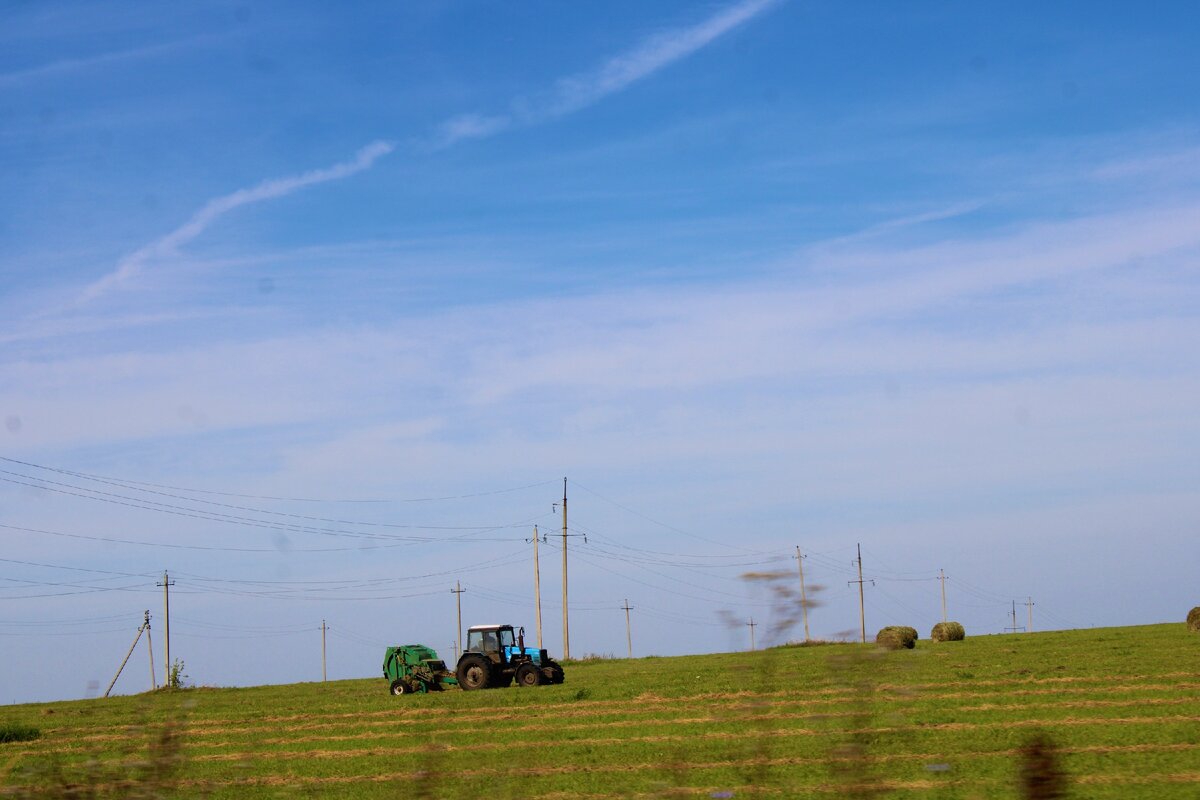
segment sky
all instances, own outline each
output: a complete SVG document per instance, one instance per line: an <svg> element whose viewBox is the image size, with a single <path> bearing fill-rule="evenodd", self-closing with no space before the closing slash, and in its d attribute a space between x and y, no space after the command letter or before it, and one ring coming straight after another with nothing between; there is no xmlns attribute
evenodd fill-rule
<svg viewBox="0 0 1200 800"><path fill-rule="evenodd" d="M537 640L532 537L538 526L543 646L563 656L562 553L567 544L571 657L627 655L626 602L635 657L748 649L804 637L769 586L797 591L802 553L812 638L857 638L860 630L856 557L861 546L867 636L892 623L927 631L946 611L972 634L1180 621L1196 603L1200 404L1200 21L1190 4L821 3L796 0L577 4L444 1L415 3L4 3L0 20L0 703L97 697L107 688L148 609L158 682L164 671L163 573L170 575L171 652L194 685L231 686L322 680L322 623L329 679L377 677L386 645L423 642L453 661L459 598L464 624L513 623ZM144 637L113 693L140 693L151 685Z"/></svg>

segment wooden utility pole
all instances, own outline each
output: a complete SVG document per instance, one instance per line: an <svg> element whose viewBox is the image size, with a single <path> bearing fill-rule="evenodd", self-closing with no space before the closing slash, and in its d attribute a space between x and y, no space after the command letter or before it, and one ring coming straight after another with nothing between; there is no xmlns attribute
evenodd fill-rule
<svg viewBox="0 0 1200 800"><path fill-rule="evenodd" d="M805 642L810 641L809 624L808 619L806 593L803 569L803 559L807 557L802 555L799 546L796 546L796 553L795 557L798 564L800 588L801 605L804 629Z"/></svg>
<svg viewBox="0 0 1200 800"><path fill-rule="evenodd" d="M449 590L456 594L457 614L456 642L455 655L456 661L461 655L463 642L462 638L461 600L461 594L466 590L462 590L460 582L456 579L456 588Z"/></svg>
<svg viewBox="0 0 1200 800"><path fill-rule="evenodd" d="M147 609L146 613L146 633L149 655L149 663L152 685L152 689L157 689L156 676L156 671L154 661L154 655L151 637L151 632L149 624L149 613Z"/></svg>
<svg viewBox="0 0 1200 800"><path fill-rule="evenodd" d="M539 555L538 549L539 541L539 533L537 525L534 525L533 540L534 574L534 580L536 611L536 623L538 648L543 649L542 613L540 593L540 578Z"/></svg>
<svg viewBox="0 0 1200 800"><path fill-rule="evenodd" d="M862 573L862 567L861 546L859 543L857 551L858 555L855 561L858 569L858 580L847 581L848 585L857 583L859 588L860 612L861 641L866 644L865 612L864 595L863 587L864 581ZM875 585L873 579L871 584Z"/></svg>
<svg viewBox="0 0 1200 800"><path fill-rule="evenodd" d="M751 649L752 651L756 650L755 641L755 634L754 630L757 625L753 620L751 617L747 625L750 629Z"/></svg>
<svg viewBox="0 0 1200 800"><path fill-rule="evenodd" d="M1031 597L1027 596L1027 600L1025 604L1027 608L1028 616L1028 621L1027 632L1033 632L1032 607L1035 605L1032 600Z"/></svg>
<svg viewBox="0 0 1200 800"><path fill-rule="evenodd" d="M149 631L149 611L145 610L145 622L137 629L137 634L126 655L109 685L108 686L103 696L107 698L133 652L143 632ZM154 680L153 666L151 670L152 684Z"/></svg>
<svg viewBox="0 0 1200 800"><path fill-rule="evenodd" d="M568 586L568 575L567 542L568 531L567 518L567 478L564 476L564 492L562 502L562 602L563 624L563 659L569 659Z"/></svg>
<svg viewBox="0 0 1200 800"><path fill-rule="evenodd" d="M322 635L322 678L323 682L327 682L326 655L326 635L327 627L326 622L323 618L321 627Z"/></svg>
<svg viewBox="0 0 1200 800"><path fill-rule="evenodd" d="M628 657L632 659L631 629L630 612L633 608L629 606L627 598L625 598L623 608L625 612L627 627L627 637Z"/></svg>
<svg viewBox="0 0 1200 800"><path fill-rule="evenodd" d="M169 587L174 585L174 581L170 581L167 571L164 570L163 582L157 586L162 586L164 590L164 629L165 651L165 665L164 663L165 675L164 686L170 687L171 662L170 655L169 609Z"/></svg>
<svg viewBox="0 0 1200 800"><path fill-rule="evenodd" d="M947 622L948 620L946 599L945 584L946 577L945 577L943 569L939 569L939 580L941 583L941 592L943 616L943 622Z"/></svg>

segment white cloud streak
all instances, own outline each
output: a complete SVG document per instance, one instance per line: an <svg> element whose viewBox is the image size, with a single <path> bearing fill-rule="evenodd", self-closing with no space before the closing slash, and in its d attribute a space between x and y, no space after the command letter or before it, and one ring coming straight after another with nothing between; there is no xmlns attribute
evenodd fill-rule
<svg viewBox="0 0 1200 800"><path fill-rule="evenodd" d="M0 74L0 88L19 87L36 80L51 78L82 72L92 73L99 68L177 53L182 49L205 45L227 37L219 35L202 35L189 38L77 58L69 58Z"/></svg>
<svg viewBox="0 0 1200 800"><path fill-rule="evenodd" d="M439 125L436 146L446 147L463 140L485 138L513 127L536 124L567 115L589 106L650 76L667 66L696 52L719 38L778 4L781 0L744 0L724 9L700 23L686 28L672 30L650 37L634 48L611 58L594 70L560 79L548 96L537 100L524 99L514 102L509 113L490 116L473 113L456 116Z"/></svg>
<svg viewBox="0 0 1200 800"><path fill-rule="evenodd" d="M497 116L466 114L449 119L439 127L438 146L445 147L463 140L485 138L518 124L533 124L572 113L651 75L668 65L695 52L742 24L761 14L781 0L742 0L696 25L663 33L650 38L632 50L611 58L594 71L560 80L548 100L537 104L521 103L523 110ZM377 141L361 149L351 161L285 178L267 180L254 187L237 191L210 201L182 226L121 259L115 270L85 288L76 302L77 306L86 304L143 272L147 265L155 260L176 255L180 247L196 238L220 217L241 206L283 196L313 185L343 178L369 168L377 159L393 150L393 144ZM114 54L123 59L127 54Z"/></svg>
<svg viewBox="0 0 1200 800"><path fill-rule="evenodd" d="M376 141L359 150L353 159L324 168L313 170L294 176L266 180L253 187L242 189L210 201L181 226L120 260L115 270L87 287L77 301L78 306L87 303L143 272L147 265L160 258L176 255L180 247L196 238L221 217L233 210L243 206L288 195L310 186L344 178L371 168L376 160L392 151L395 146L385 141Z"/></svg>

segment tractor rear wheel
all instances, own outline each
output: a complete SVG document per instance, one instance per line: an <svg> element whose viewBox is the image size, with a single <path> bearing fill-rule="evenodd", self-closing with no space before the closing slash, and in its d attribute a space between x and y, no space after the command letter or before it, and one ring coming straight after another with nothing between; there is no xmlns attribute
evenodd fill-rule
<svg viewBox="0 0 1200 800"><path fill-rule="evenodd" d="M460 662L457 669L457 677L460 687L464 690L473 690L487 688L491 683L492 679L490 662L482 656L473 654L464 657Z"/></svg>
<svg viewBox="0 0 1200 800"><path fill-rule="evenodd" d="M390 686L390 692L394 695L401 695L409 693L411 691L407 684L402 680L399 679L392 682Z"/></svg>
<svg viewBox="0 0 1200 800"><path fill-rule="evenodd" d="M522 687L530 687L539 685L542 681L541 671L537 666L532 663L525 663L518 668L515 674L517 684Z"/></svg>

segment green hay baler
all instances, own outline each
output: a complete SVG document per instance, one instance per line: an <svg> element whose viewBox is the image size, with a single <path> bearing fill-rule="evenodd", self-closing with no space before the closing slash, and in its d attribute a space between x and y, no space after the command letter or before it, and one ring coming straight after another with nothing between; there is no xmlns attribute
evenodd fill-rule
<svg viewBox="0 0 1200 800"><path fill-rule="evenodd" d="M391 693L395 695L441 691L445 685L457 685L458 681L454 673L448 670L433 648L418 644L387 647L383 664L383 675L388 680Z"/></svg>

